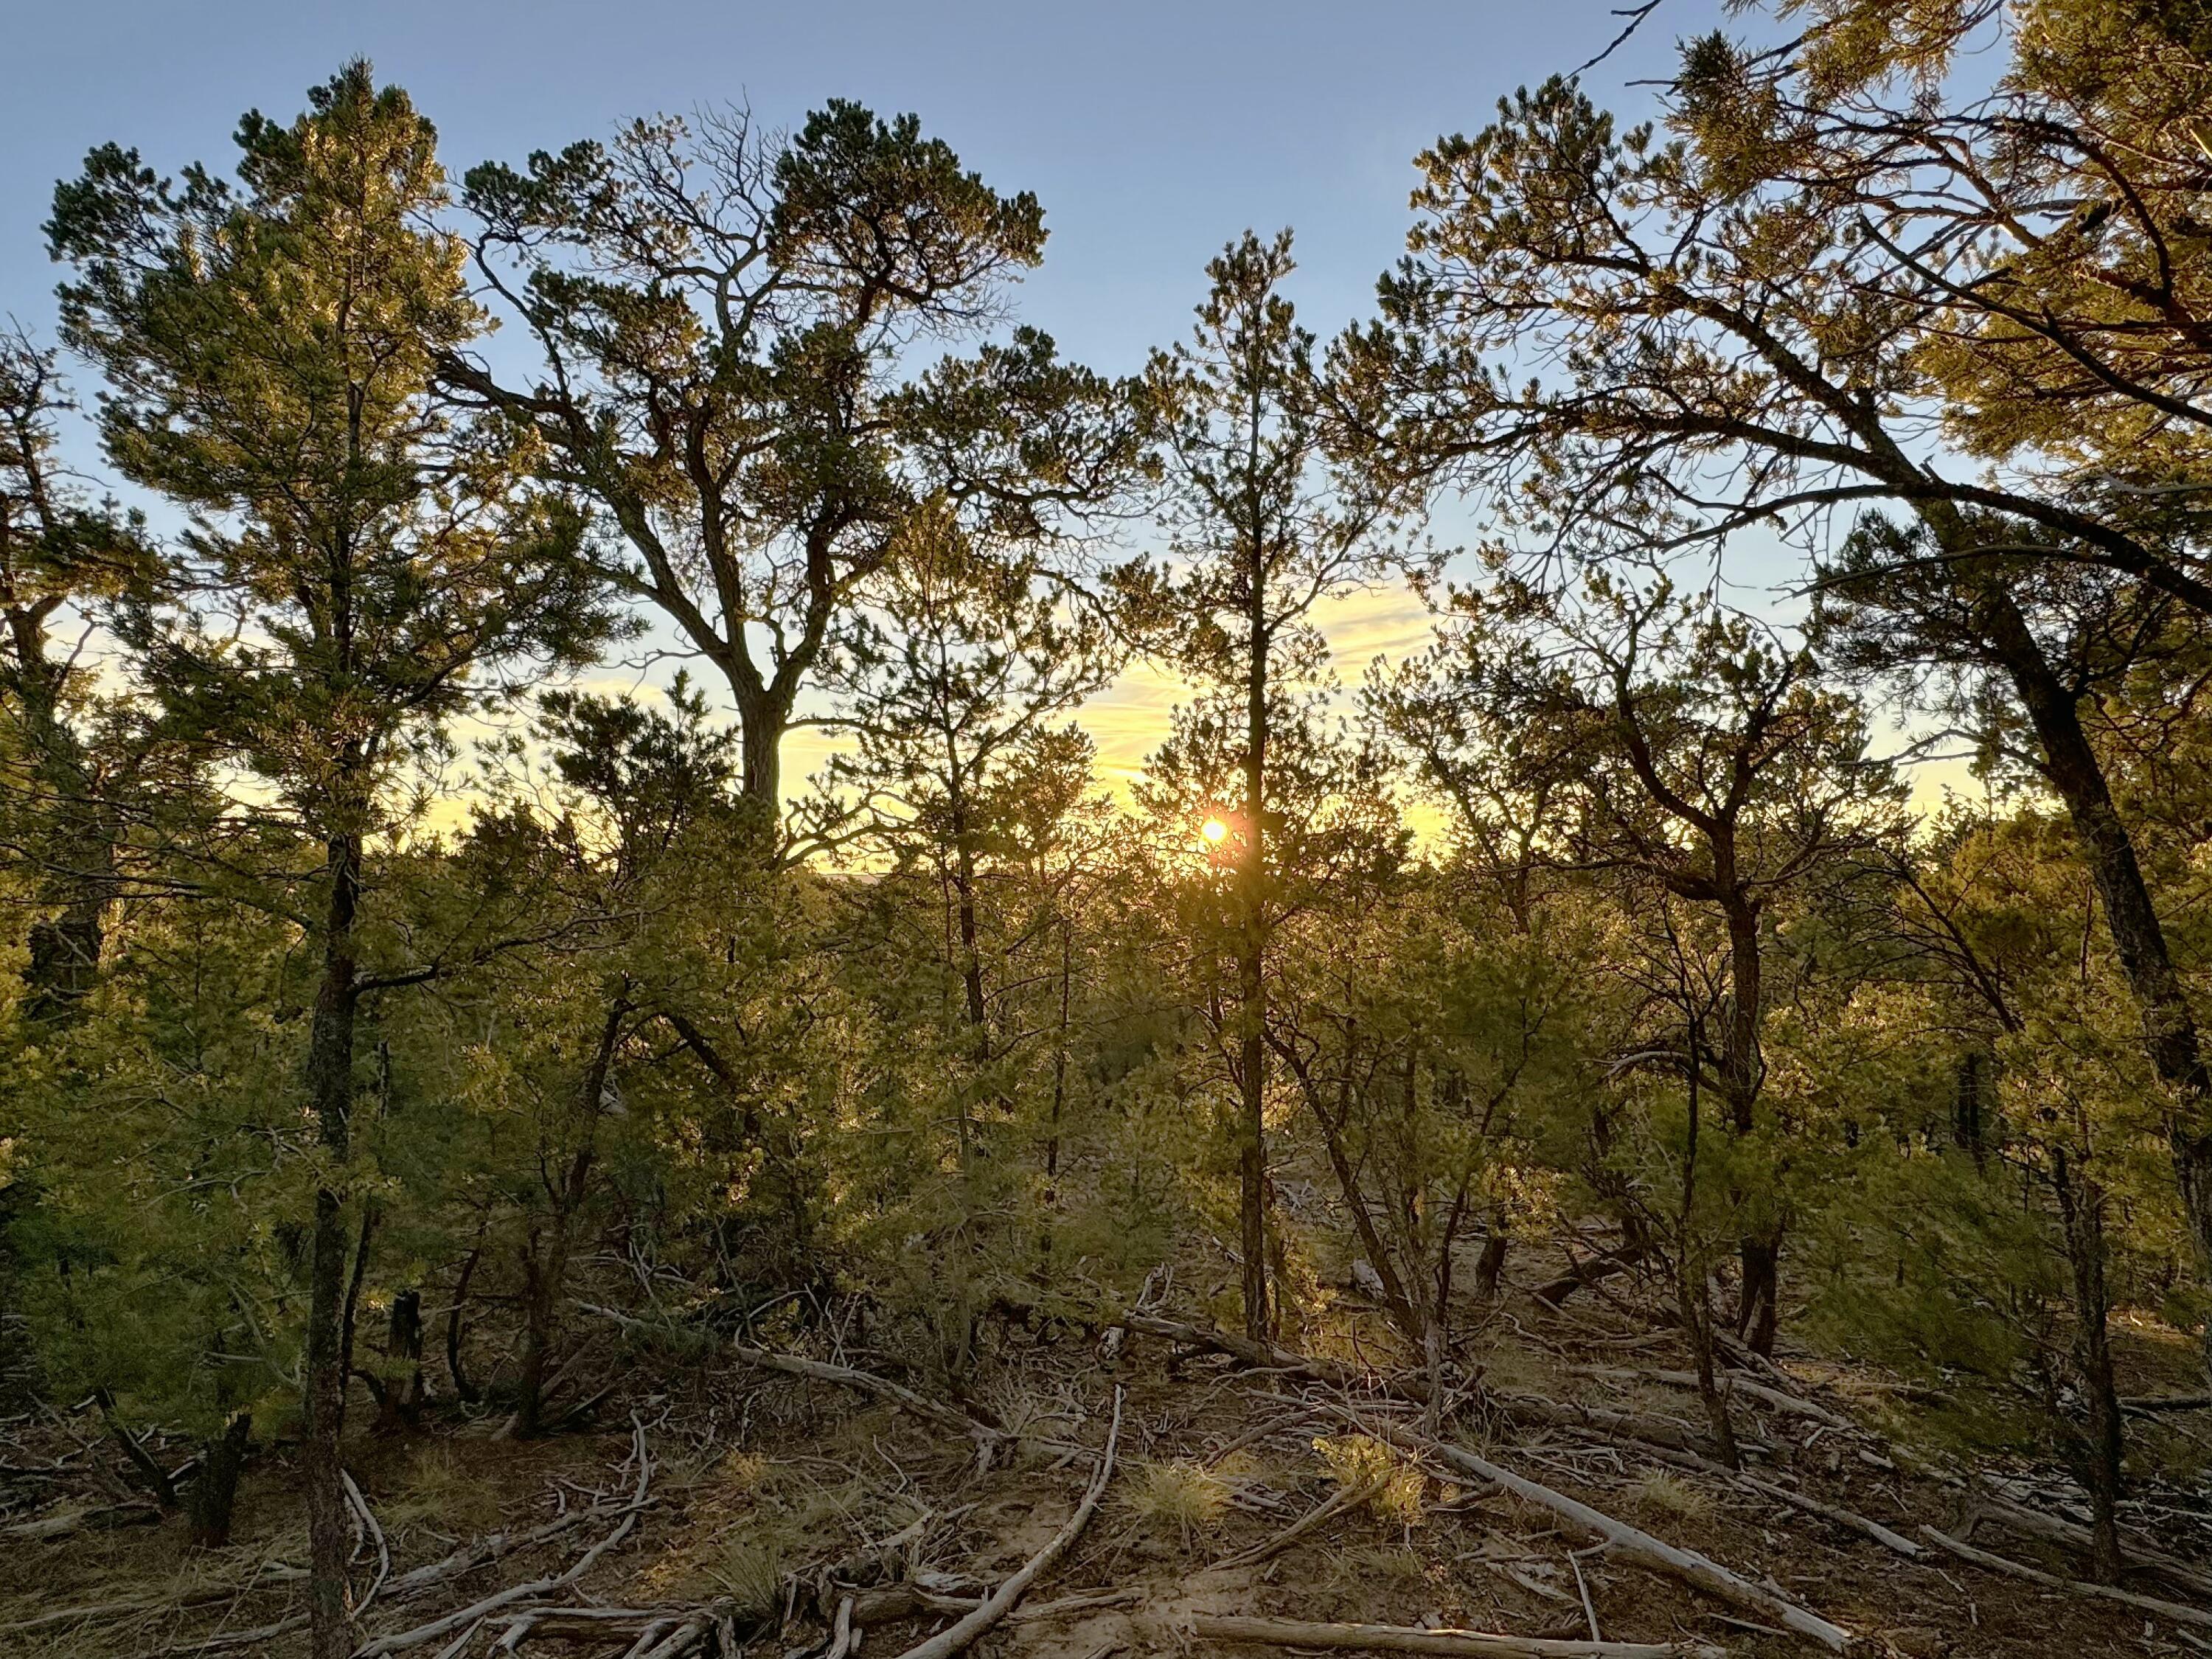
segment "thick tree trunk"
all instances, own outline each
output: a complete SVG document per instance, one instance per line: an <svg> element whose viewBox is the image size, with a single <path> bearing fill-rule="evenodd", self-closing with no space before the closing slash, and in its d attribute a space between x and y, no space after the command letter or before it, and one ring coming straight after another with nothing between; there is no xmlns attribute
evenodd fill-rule
<svg viewBox="0 0 2212 1659"><path fill-rule="evenodd" d="M234 1413L222 1431L209 1440L203 1448L199 1471L185 1490L185 1504L191 1545L216 1549L228 1545L252 1423L250 1413Z"/></svg>
<svg viewBox="0 0 2212 1659"><path fill-rule="evenodd" d="M751 690L733 678L732 686L740 726L740 792L744 800L764 816L770 826L781 823L781 744L792 719L790 702L779 698L772 689Z"/></svg>
<svg viewBox="0 0 2212 1659"><path fill-rule="evenodd" d="M1716 870L1727 872L1726 890L1734 896L1726 906L1730 948L1730 994L1723 1023L1723 1045L1718 1058L1721 1085L1729 1113L1729 1127L1738 1137L1752 1134L1757 1123L1757 1101L1765 1080L1761 1036L1763 1018L1763 962L1758 910L1741 896L1733 879L1735 868L1732 828L1729 845L1716 848ZM1740 1240L1741 1285L1736 1322L1740 1335L1761 1356L1771 1356L1778 1322L1779 1269L1782 1230L1771 1222L1754 1228Z"/></svg>
<svg viewBox="0 0 2212 1659"><path fill-rule="evenodd" d="M1741 1280L1738 1316L1739 1334L1756 1354L1771 1358L1778 1321L1778 1267L1781 1248L1778 1237L1748 1237L1741 1241L1739 1249Z"/></svg>
<svg viewBox="0 0 2212 1659"><path fill-rule="evenodd" d="M525 1325L520 1354L514 1428L517 1437L532 1438L542 1433L546 1375L549 1368L559 1289L564 1279L567 1253L564 1220L556 1217L543 1231L533 1231L523 1251Z"/></svg>
<svg viewBox="0 0 2212 1659"><path fill-rule="evenodd" d="M308 1590L313 1659L344 1659L351 1648L346 1566L349 1540L342 1480L341 1446L346 1382L343 1321L348 1238L341 1194L327 1183L316 1194L312 1249L310 1304L306 1337L306 1463L311 1574ZM322 927L323 964L309 1037L306 1081L324 1155L334 1170L347 1160L359 994L353 934L358 904L362 851L358 836L342 835L331 837L326 847L326 908Z"/></svg>
<svg viewBox="0 0 2212 1659"><path fill-rule="evenodd" d="M1721 1462L1732 1470L1741 1468L1741 1458L1726 1401L1717 1385L1713 1323L1705 1257L1696 1241L1696 1206L1702 1112L1698 1046L1693 1024L1689 1039L1686 1140L1681 1196L1677 1226L1675 1285L1679 1314L1692 1347L1700 1397Z"/></svg>

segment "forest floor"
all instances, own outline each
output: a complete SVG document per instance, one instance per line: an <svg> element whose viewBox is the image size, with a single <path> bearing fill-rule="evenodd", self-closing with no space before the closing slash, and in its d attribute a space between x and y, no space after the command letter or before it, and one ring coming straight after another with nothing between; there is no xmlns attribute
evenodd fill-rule
<svg viewBox="0 0 2212 1659"><path fill-rule="evenodd" d="M865 1343L817 1323L790 1348L908 1386L909 1397L763 1367L728 1344L578 1313L604 1395L580 1427L526 1443L494 1437L498 1419L436 1413L418 1429L351 1436L347 1465L362 1496L355 1583L365 1656L521 1654L814 1656L904 1655L1044 1555L1027 1595L968 1650L1006 1659L1320 1650L1549 1652L1703 1653L1761 1656L1826 1651L1816 1638L1781 1627L1785 1607L1847 1631L1850 1651L1926 1658L2212 1653L2212 1485L2135 1484L2125 1516L2135 1565L2118 1598L2088 1585L2082 1494L2054 1468L1966 1453L1939 1401L1873 1370L1784 1349L1776 1365L1730 1373L1745 1469L1735 1475L1711 1461L1682 1345L1620 1279L1553 1308L1528 1294L1559 1263L1528 1251L1495 1302L1470 1309L1452 1418L1432 1442L1379 1321L1347 1297L1289 1353L1261 1365L1216 1350L1203 1329L1169 1335L1179 1297L1156 1285L1154 1325L1112 1335L1066 1324L994 1324L964 1399L934 1395L888 1340ZM249 1468L231 1546L193 1551L174 1517L154 1525L92 1414L42 1409L0 1426L0 1651L18 1658L303 1650L304 1519L293 1449L263 1450ZM2134 1320L2121 1333L2130 1391L2171 1396L2200 1386L2179 1334ZM1119 1401L1113 1468L1094 1512L1054 1556L1108 1442ZM1696 1585L1701 1567L1650 1564L1653 1541L1732 1571L1741 1594ZM1227 1618L1390 1626L1382 1635L1223 1626ZM2159 1413L2157 1431L2212 1440L2212 1413ZM1497 1632L1524 1645L1453 1644L1419 1630ZM1575 1504L1618 1529L1610 1546Z"/></svg>

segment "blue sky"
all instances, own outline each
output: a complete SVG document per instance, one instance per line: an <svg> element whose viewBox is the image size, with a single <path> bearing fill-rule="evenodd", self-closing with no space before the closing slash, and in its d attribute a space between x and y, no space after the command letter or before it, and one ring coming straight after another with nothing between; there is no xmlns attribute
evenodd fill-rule
<svg viewBox="0 0 2212 1659"><path fill-rule="evenodd" d="M885 113L911 110L998 188L1036 191L1052 232L1044 267L1024 283L1019 310L1080 360L1120 373L1185 328L1209 258L1241 229L1295 227L1302 269L1293 292L1307 323L1325 337L1369 307L1374 277L1401 250L1415 153L1443 132L1479 128L1504 94L1588 60L1619 28L1606 0L1316 4L1297 0L1109 3L721 3L669 0L619 7L556 0L394 0L375 6L228 0L23 0L9 26L15 74L0 124L0 309L46 332L56 277L40 235L55 179L76 173L88 148L113 139L167 172L196 157L228 171L236 117L249 106L286 119L345 58L365 53L437 124L450 170L603 134L622 117L742 100L770 125L793 125L829 97L853 97ZM1642 111L1649 94L1628 83L1662 70L1678 38L1719 21L1717 0L1671 0L1627 46L1587 77L1594 94L1627 114ZM1355 678L1375 651L1416 644L1425 628L1409 596L1392 592L1340 605L1328 620L1343 672ZM1139 672L1091 713L1109 771L1127 772L1160 728L1174 688ZM803 738L787 775L807 769Z"/></svg>
<svg viewBox="0 0 2212 1659"><path fill-rule="evenodd" d="M348 55L367 54L437 123L450 168L603 133L620 117L742 99L770 124L791 125L828 97L854 97L884 112L912 110L996 185L1036 191L1054 230L1046 267L1028 283L1024 314L1102 368L1127 368L1186 318L1206 259L1238 230L1296 226L1305 269L1300 302L1323 332L1364 308L1374 276L1398 251L1414 152L1441 132L1482 125L1499 95L1587 59L1618 27L1604 0L1328 5L1281 0L963 4L664 0L629 6L400 0L378 5L112 0L27 0L10 20L10 54L19 67L0 114L0 306L37 325L50 314L52 277L39 235L53 181L104 140L135 145L155 165L228 161L228 133L247 106L284 118ZM1672 0L1629 47L1592 75L1593 91L1632 105L1645 97L1624 83L1660 68L1678 34L1714 25L1714 0Z"/></svg>

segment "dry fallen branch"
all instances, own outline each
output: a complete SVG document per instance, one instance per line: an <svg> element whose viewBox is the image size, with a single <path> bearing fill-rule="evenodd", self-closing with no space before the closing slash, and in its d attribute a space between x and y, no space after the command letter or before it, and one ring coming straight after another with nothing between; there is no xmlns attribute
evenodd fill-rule
<svg viewBox="0 0 2212 1659"><path fill-rule="evenodd" d="M1735 1606L1770 1618L1838 1653L1848 1650L1854 1639L1852 1632L1749 1581L1696 1552L1675 1547L1457 1445L1424 1440L1391 1425L1379 1424L1369 1429L1411 1451L1427 1450L1462 1471L1494 1482L1514 1495L1547 1510L1574 1526L1606 1540L1611 1553L1622 1559L1670 1577Z"/></svg>
<svg viewBox="0 0 2212 1659"><path fill-rule="evenodd" d="M1984 1480L1977 1485L1973 1498L1977 1519L1990 1522L2016 1534L2087 1553L2094 1548L2094 1535L2088 1527L2032 1509L2002 1493ZM2212 1573L2181 1560L2130 1535L2122 1539L2122 1561L2124 1565L2153 1572L2189 1593L2212 1597Z"/></svg>
<svg viewBox="0 0 2212 1659"><path fill-rule="evenodd" d="M0 1528L0 1540L13 1541L56 1541L83 1531L159 1522L162 1512L151 1502L83 1507L63 1510L28 1521L15 1522Z"/></svg>
<svg viewBox="0 0 2212 1659"><path fill-rule="evenodd" d="M26 1632L76 1622L90 1622L147 1613L179 1612L233 1601L253 1591L275 1585L304 1581L308 1576L307 1570L273 1562L263 1565L254 1575L242 1581L214 1584L180 1597L149 1596L62 1607L22 1620L0 1625L0 1633Z"/></svg>
<svg viewBox="0 0 2212 1659"><path fill-rule="evenodd" d="M1607 1437L1694 1453L1711 1443L1710 1437L1688 1425L1664 1418L1517 1394L1485 1394L1480 1401L1486 1410L1517 1426L1567 1428L1591 1431ZM1765 1443L1747 1434L1737 1437L1739 1448L1763 1449Z"/></svg>
<svg viewBox="0 0 2212 1659"><path fill-rule="evenodd" d="M1747 1474L1735 1477L1740 1484L1784 1504L1830 1521L1859 1533L1906 1559L1919 1559L1924 1553L1921 1546L1881 1523L1857 1514Z"/></svg>
<svg viewBox="0 0 2212 1659"><path fill-rule="evenodd" d="M1255 1565L1285 1550L1334 1516L1363 1504L1382 1489L1386 1479L1379 1478L1352 1487L1344 1487L1265 1542L1209 1565L1206 1571L1225 1571Z"/></svg>
<svg viewBox="0 0 2212 1659"><path fill-rule="evenodd" d="M1529 1638L1461 1630L1432 1630L1381 1625L1312 1622L1270 1618L1193 1613L1176 1622L1188 1633L1209 1639L1279 1646L1328 1648L1468 1656L1476 1659L1693 1659L1718 1654L1712 1646L1695 1642L1639 1643Z"/></svg>
<svg viewBox="0 0 2212 1659"><path fill-rule="evenodd" d="M1081 1499L1071 1518L1042 1548L974 1609L945 1630L907 1650L899 1659L945 1659L962 1652L1007 1614L1035 1580L1060 1559L1085 1528L1097 1510L1113 1472L1122 1415L1122 1390L1116 1387L1113 1414L1104 1449Z"/></svg>
<svg viewBox="0 0 2212 1659"><path fill-rule="evenodd" d="M1990 1571L2081 1596L2119 1603L2175 1622L2200 1628L2212 1629L2212 1613L2110 1586L2068 1579L1973 1547L1928 1525L1919 1528L1923 1537L1964 1560Z"/></svg>
<svg viewBox="0 0 2212 1659"><path fill-rule="evenodd" d="M373 1541L378 1559L378 1571L368 1589L353 1608L356 1620L364 1615L385 1588L392 1571L392 1559L388 1541L359 1486L349 1472L341 1471L341 1480L346 1501L356 1518L357 1529L365 1541Z"/></svg>
<svg viewBox="0 0 2212 1659"><path fill-rule="evenodd" d="M988 1439L1000 1438L1000 1431L878 1376L858 1369L762 1349L733 1340L728 1344L729 1351L749 1364L870 1394L949 1431Z"/></svg>

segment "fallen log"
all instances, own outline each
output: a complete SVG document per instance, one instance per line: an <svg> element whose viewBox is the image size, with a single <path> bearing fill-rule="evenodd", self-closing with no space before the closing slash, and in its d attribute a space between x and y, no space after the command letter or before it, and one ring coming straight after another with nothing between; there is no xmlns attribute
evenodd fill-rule
<svg viewBox="0 0 2212 1659"><path fill-rule="evenodd" d="M1906 1559L1918 1559L1925 1553L1920 1545L1872 1519L1747 1474L1736 1475L1738 1484L1789 1506L1820 1517L1857 1532Z"/></svg>
<svg viewBox="0 0 2212 1659"><path fill-rule="evenodd" d="M1659 1417L1524 1395L1486 1393L1476 1397L1480 1406L1516 1426L1571 1428L1592 1431L1608 1437L1693 1453L1711 1443L1710 1437L1683 1424ZM1742 1449L1765 1449L1765 1443L1753 1437L1739 1436L1738 1445Z"/></svg>
<svg viewBox="0 0 2212 1659"><path fill-rule="evenodd" d="M2113 1587L2069 1579L1976 1548L1925 1524L1919 1528L1923 1537L1964 1560L1992 1571L2076 1595L2118 1603L2177 1623L2212 1630L2212 1613Z"/></svg>
<svg viewBox="0 0 2212 1659"><path fill-rule="evenodd" d="M2148 1415L2166 1412L2187 1412L2212 1409L2212 1393L2180 1395L2121 1396L2118 1401L2124 1412Z"/></svg>
<svg viewBox="0 0 2212 1659"><path fill-rule="evenodd" d="M1693 1659L1718 1655L1718 1649L1698 1642L1638 1643L1567 1638L1540 1638L1462 1630L1435 1630L1371 1624L1311 1622L1274 1618L1192 1613L1175 1622L1179 1629L1208 1639L1275 1646L1325 1648L1467 1656L1470 1659Z"/></svg>
<svg viewBox="0 0 2212 1659"><path fill-rule="evenodd" d="M876 1374L854 1368L775 1352L732 1340L727 1345L729 1351L749 1364L870 1394L951 1431L992 1440L1003 1437L1002 1431L952 1407L931 1400Z"/></svg>
<svg viewBox="0 0 2212 1659"><path fill-rule="evenodd" d="M1985 1478L1978 1483L1973 1496L1977 1519L1988 1521L2015 1534L2058 1545L2087 1554L2094 1550L2094 1534L2089 1527L2033 1509L1997 1491ZM2121 1537L2122 1566L2154 1573L2191 1594L2212 1597L2212 1573L2184 1561L2130 1534Z"/></svg>
<svg viewBox="0 0 2212 1659"><path fill-rule="evenodd" d="M1650 1252L1646 1243L1623 1246L1573 1266L1567 1273L1534 1290L1534 1297L1556 1310L1576 1291L1595 1285L1604 1279L1631 1270Z"/></svg>
<svg viewBox="0 0 2212 1659"><path fill-rule="evenodd" d="M727 1350L748 1364L873 1395L940 1427L960 1433L994 1440L1005 1437L1001 1430L869 1371L757 1347L733 1339L726 1343ZM675 1328L644 1320L599 1304L580 1302L574 1304L581 1310L647 1332L672 1332Z"/></svg>
<svg viewBox="0 0 2212 1659"><path fill-rule="evenodd" d="M1408 1449L1427 1451L1462 1471L1495 1483L1512 1494L1547 1510L1576 1527L1605 1540L1614 1556L1675 1579L1739 1607L1770 1618L1838 1653L1848 1651L1855 1639L1852 1632L1743 1577L1698 1553L1664 1541L1465 1449L1447 1442L1425 1440L1386 1422L1367 1429Z"/></svg>
<svg viewBox="0 0 2212 1659"><path fill-rule="evenodd" d="M1211 1326L1200 1326L1132 1309L1115 1322L1133 1332L1182 1344L1201 1351L1222 1353L1252 1369L1284 1370L1344 1390L1369 1386L1368 1374L1337 1362L1303 1355ZM1409 1378L1400 1391L1425 1402L1428 1395L1425 1382Z"/></svg>
<svg viewBox="0 0 2212 1659"><path fill-rule="evenodd" d="M162 1516L160 1508L152 1503L84 1507L63 1510L33 1520L12 1523L0 1528L0 1540L16 1541L56 1541L83 1531L159 1522Z"/></svg>
<svg viewBox="0 0 2212 1659"><path fill-rule="evenodd" d="M945 1659L960 1653L1005 1618L1038 1577L1048 1570L1066 1553L1093 1517L1113 1472L1122 1414L1122 1390L1116 1387L1113 1414L1104 1449L1073 1516L1039 1552L983 1600L982 1603L945 1630L906 1650L900 1659Z"/></svg>

